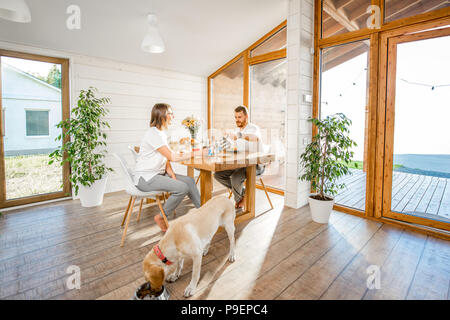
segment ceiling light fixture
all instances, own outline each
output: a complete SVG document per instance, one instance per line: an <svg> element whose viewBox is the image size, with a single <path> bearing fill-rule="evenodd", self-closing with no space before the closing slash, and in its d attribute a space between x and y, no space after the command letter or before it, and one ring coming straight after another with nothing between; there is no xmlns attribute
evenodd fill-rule
<svg viewBox="0 0 450 320"><path fill-rule="evenodd" d="M28 7L24 0L0 0L0 18L16 22L27 23L31 22L31 15Z"/></svg>
<svg viewBox="0 0 450 320"><path fill-rule="evenodd" d="M147 18L149 25L147 33L141 45L141 49L146 52L155 53L161 53L165 51L165 46L163 41L159 33L157 26L157 17L153 14L148 14Z"/></svg>

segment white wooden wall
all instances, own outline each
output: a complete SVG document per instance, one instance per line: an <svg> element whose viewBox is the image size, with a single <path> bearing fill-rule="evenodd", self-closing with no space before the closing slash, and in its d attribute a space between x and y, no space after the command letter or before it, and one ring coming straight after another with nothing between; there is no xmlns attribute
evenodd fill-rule
<svg viewBox="0 0 450 320"><path fill-rule="evenodd" d="M168 133L177 137L188 136L188 131L181 126L182 119L189 115L193 115L206 119L206 78L151 68L77 56L73 59L72 70L72 77L74 85L72 99L75 103L80 90L93 86L99 89L99 96L109 97L111 101L109 108L110 112L106 118L112 129L107 131L108 137L108 156L106 160L107 165L114 169L115 173L111 174L107 186L107 193L123 189L122 178L119 165L112 153L122 154L129 163L133 164L133 158L127 147L139 145L142 137L149 125L150 113L154 104L158 102L169 103L173 108L175 119ZM177 173L186 173L185 167L173 165Z"/></svg>
<svg viewBox="0 0 450 320"><path fill-rule="evenodd" d="M116 153L122 154L131 164L133 159L127 146L139 145L141 138L148 127L151 109L155 103L160 102L168 103L174 108L175 119L171 129L168 134L177 137L188 136L187 130L181 127L181 122L187 115L194 115L206 121L207 95L207 86L206 77L195 76L166 70L130 64L98 58L78 55L59 51L19 45L6 42L0 42L0 48L30 53L66 58L70 59L71 101L71 106L75 105L81 89L87 89L90 85L99 89L98 95L111 98L111 104L107 107L111 110L106 119L112 127L107 131L108 137L108 155L105 162L116 171L110 175L106 192L118 191L124 189L119 164L111 154ZM186 173L185 166L174 166L174 170L178 173Z"/></svg>

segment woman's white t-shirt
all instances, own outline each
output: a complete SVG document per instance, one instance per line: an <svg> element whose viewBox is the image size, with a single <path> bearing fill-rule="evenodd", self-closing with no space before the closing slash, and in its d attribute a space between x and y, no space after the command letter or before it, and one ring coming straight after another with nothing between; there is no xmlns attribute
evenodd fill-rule
<svg viewBox="0 0 450 320"><path fill-rule="evenodd" d="M165 173L167 158L162 155L157 149L163 146L168 146L166 133L154 127L150 127L146 132L141 142L138 156L136 160L136 164L134 174L134 181L137 186L140 177L143 177L145 181L148 181L156 175Z"/></svg>

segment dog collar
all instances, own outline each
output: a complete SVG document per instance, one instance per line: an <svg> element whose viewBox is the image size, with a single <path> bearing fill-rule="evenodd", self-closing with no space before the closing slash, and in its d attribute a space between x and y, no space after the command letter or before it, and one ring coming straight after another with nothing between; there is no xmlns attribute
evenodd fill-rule
<svg viewBox="0 0 450 320"><path fill-rule="evenodd" d="M168 258L164 256L158 245L155 245L153 248L154 251L157 256L163 263L167 265L171 265L172 263L171 261L167 259Z"/></svg>

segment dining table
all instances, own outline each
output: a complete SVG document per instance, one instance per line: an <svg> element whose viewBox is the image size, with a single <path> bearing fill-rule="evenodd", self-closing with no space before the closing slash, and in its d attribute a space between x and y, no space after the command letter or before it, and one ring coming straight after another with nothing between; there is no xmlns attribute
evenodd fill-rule
<svg viewBox="0 0 450 320"><path fill-rule="evenodd" d="M194 170L200 170L200 192L202 205L211 199L213 191L213 173L226 170L246 168L245 193L244 210L235 218L235 224L251 219L255 217L256 174L256 165L263 165L275 160L275 154L259 152L232 152L224 151L214 155L207 155L200 153L187 160L179 162L187 167L187 172L188 176L194 177Z"/></svg>

